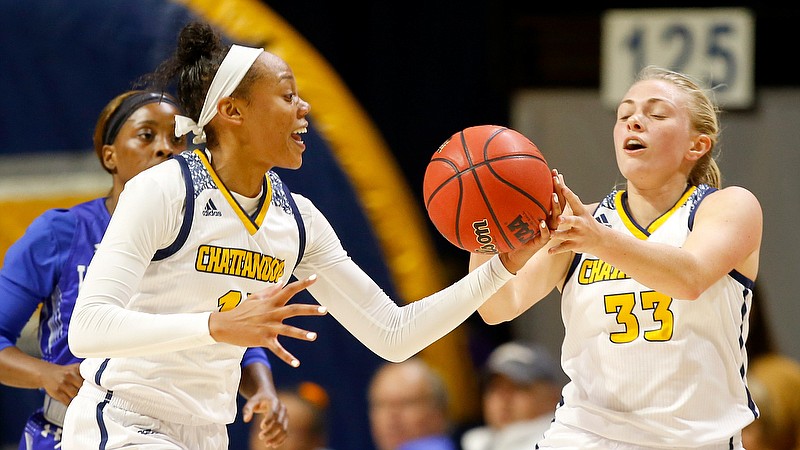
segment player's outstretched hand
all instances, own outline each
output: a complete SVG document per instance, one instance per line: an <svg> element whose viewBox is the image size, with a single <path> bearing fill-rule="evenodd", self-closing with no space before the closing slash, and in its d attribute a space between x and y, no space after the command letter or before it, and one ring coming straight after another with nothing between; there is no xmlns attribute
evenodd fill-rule
<svg viewBox="0 0 800 450"><path fill-rule="evenodd" d="M584 204L577 195L565 184L562 177L560 183L556 188L561 194L565 200L565 213L558 218L558 228L551 233L554 244L547 250L551 254L567 252L585 252L592 253L591 249L603 242L603 235L608 229L593 218L591 208Z"/></svg>
<svg viewBox="0 0 800 450"><path fill-rule="evenodd" d="M279 343L278 336L280 335L307 341L316 340L316 333L305 330L283 323L285 319L297 316L320 316L327 313L327 309L319 305L301 304L285 304L297 293L305 289L316 281L316 274L308 278L290 283L282 288L271 287L250 295L245 301L230 310L212 313L209 320L210 335L218 342L223 342L244 347L265 347L285 362L295 367L299 366L300 362Z"/></svg>
<svg viewBox="0 0 800 450"><path fill-rule="evenodd" d="M267 395L264 393L258 393L249 399L243 408L243 421L247 423L253 418L258 419L258 423L250 426L259 426L259 438L267 449L280 446L286 439L288 434L288 413L286 407L276 395Z"/></svg>

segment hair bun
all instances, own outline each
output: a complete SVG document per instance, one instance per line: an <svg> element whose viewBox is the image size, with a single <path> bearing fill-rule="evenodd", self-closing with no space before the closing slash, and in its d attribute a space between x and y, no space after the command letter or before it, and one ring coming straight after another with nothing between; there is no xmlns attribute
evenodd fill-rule
<svg viewBox="0 0 800 450"><path fill-rule="evenodd" d="M192 65L203 58L211 59L214 55L222 50L222 45L218 36L210 25L203 23L192 23L183 28L178 39L178 47L176 53L177 62L181 65Z"/></svg>

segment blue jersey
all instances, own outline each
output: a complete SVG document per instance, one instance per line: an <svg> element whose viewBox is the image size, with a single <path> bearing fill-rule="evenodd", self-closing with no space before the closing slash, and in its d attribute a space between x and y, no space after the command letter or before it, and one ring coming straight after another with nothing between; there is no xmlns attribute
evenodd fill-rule
<svg viewBox="0 0 800 450"><path fill-rule="evenodd" d="M69 209L54 209L46 212L32 222L24 235L8 249L0 275L0 349L15 345L22 329L38 306L42 304L39 320L39 345L43 360L60 365L67 365L81 361L69 351L67 340L69 323L80 286L96 246L100 242L110 220L104 198L98 198L75 206Z"/></svg>

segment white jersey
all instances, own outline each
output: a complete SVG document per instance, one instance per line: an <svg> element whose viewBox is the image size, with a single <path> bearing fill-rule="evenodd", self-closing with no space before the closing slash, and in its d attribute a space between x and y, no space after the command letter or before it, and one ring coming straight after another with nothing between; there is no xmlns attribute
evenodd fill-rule
<svg viewBox="0 0 800 450"><path fill-rule="evenodd" d="M245 348L217 342L209 335L208 322L210 312L228 310L246 299L247 295L270 286L282 287L295 271L300 279L316 272L318 279L308 290L340 322L363 343L385 359L402 360L414 354L463 322L511 276L496 258L446 290L400 308L350 259L327 221L309 200L288 191L274 172L265 175L262 199L253 214L248 214L219 180L203 151L185 152L136 176L127 183L107 231L90 266L73 314L68 340L75 354L87 357L80 367L89 395L100 396L120 408L167 421L194 425L231 423L235 418L241 359Z"/></svg>
<svg viewBox="0 0 800 450"><path fill-rule="evenodd" d="M556 421L611 439L651 448L688 448L728 441L759 414L746 386L747 359L744 344L747 337L753 282L735 271L723 277L694 301L671 298L645 286L591 254L577 254L570 268L562 295L562 316L566 331L562 352L562 365L571 382L563 389L563 399L556 412ZM716 190L707 185L689 188L675 206L648 226L638 225L627 212L624 191L614 191L601 202L594 214L596 220L611 228L638 238L679 247L692 230L695 211L705 196Z"/></svg>

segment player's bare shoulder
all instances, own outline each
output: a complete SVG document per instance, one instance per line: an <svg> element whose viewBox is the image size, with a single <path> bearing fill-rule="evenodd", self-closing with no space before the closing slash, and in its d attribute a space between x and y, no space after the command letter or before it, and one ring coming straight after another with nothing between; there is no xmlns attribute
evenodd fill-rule
<svg viewBox="0 0 800 450"><path fill-rule="evenodd" d="M710 193L702 203L697 214L718 213L743 214L760 224L763 215L760 203L757 197L749 190L740 186L729 186Z"/></svg>

